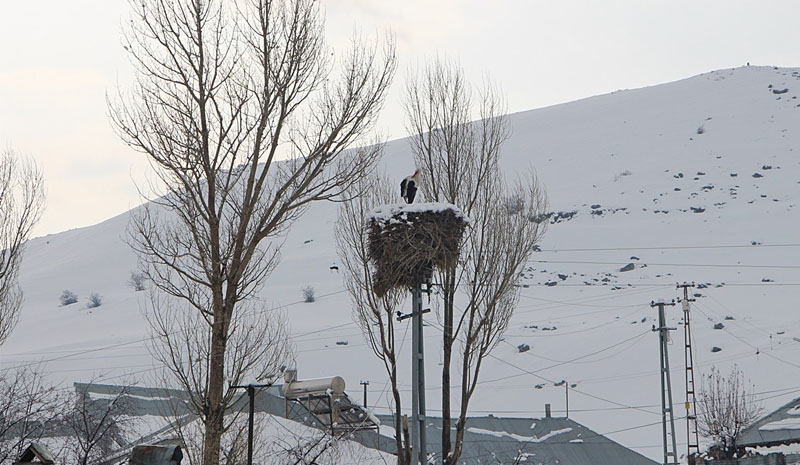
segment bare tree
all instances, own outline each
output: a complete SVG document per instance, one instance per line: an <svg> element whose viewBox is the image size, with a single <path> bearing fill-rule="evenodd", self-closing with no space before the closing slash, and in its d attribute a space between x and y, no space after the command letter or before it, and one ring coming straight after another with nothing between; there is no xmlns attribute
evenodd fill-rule
<svg viewBox="0 0 800 465"><path fill-rule="evenodd" d="M145 207L133 218L131 241L154 287L195 309L202 318L209 343L207 386L199 403L204 409L204 465L217 464L226 406L225 378L229 335L240 303L254 294L277 263L278 247L268 241L281 235L311 202L336 198L372 168L378 152L371 145L345 153L346 149L362 142L374 123L395 70L394 44L387 40L382 58L377 46L356 40L341 61L334 63L324 40L324 24L318 3L313 0L246 0L239 2L187 0L132 0L133 19L123 42L139 75L131 96L120 96L111 109L112 119L124 141L147 156L166 194Z"/></svg>
<svg viewBox="0 0 800 465"><path fill-rule="evenodd" d="M19 268L25 244L29 237L33 228L40 218L44 209L45 192L43 175L33 161L19 158L12 150L4 150L0 155L0 346L6 340L17 323L22 300L22 293L17 282Z"/></svg>
<svg viewBox="0 0 800 465"><path fill-rule="evenodd" d="M233 412L226 415L227 428L221 439L221 463L230 464L245 463L247 455L247 431L248 423L246 415L242 415L238 412ZM204 430L202 421L198 421L198 417L194 415L188 416L173 416L170 425L172 431L184 446L184 458L189 465L196 465L202 462ZM261 458L265 444L258 440L254 445L254 457ZM254 431L258 432L262 430L263 417L258 415L254 418ZM264 463L260 459L257 463Z"/></svg>
<svg viewBox="0 0 800 465"><path fill-rule="evenodd" d="M473 91L459 67L451 63L436 60L408 81L405 102L412 149L416 164L423 172L422 193L430 201L451 203L460 208L472 221L458 267L438 271L443 300L438 313L441 322L443 354L442 383L442 461L448 465L456 464L461 453L469 402L476 388L482 362L496 345L507 326L517 302L520 273L544 232L544 224L531 221L546 209L546 196L533 173L511 185L505 182L498 166L500 150L510 131L502 96L489 84L479 93L477 119L473 121ZM453 445L450 435L453 414L451 402L453 355L460 356L460 404L456 410L456 437Z"/></svg>
<svg viewBox="0 0 800 465"><path fill-rule="evenodd" d="M58 426L64 403L63 397L56 388L44 381L44 369L36 366L27 366L16 369L0 370L0 463L13 462L23 451L31 441L39 441Z"/></svg>
<svg viewBox="0 0 800 465"><path fill-rule="evenodd" d="M354 317L376 357L383 363L391 385L394 420L395 440L398 453L398 465L408 465L410 460L410 445L403 436L402 405L398 381L397 365L400 340L398 341L395 324L395 313L405 298L403 290L391 289L380 297L375 293L373 280L374 272L368 253L368 241L364 222L367 215L373 208L391 202L396 196L392 184L383 175L370 178L366 178L355 187L360 194L352 196L352 200L345 202L340 206L335 230L338 253L342 263L346 286L349 292L354 309Z"/></svg>
<svg viewBox="0 0 800 465"><path fill-rule="evenodd" d="M152 291L147 317L154 335L150 348L151 353L164 367L160 384L164 386L176 386L187 394L187 409L205 425L209 422L208 404L213 343L209 338L206 321L200 313L191 311L185 305ZM273 309L254 305L249 301L242 301L229 326L226 336L225 370L224 378L228 384L238 385L254 380L261 383L270 382L280 375L284 366L291 362L292 356L285 319ZM231 389L226 389L221 403L226 407L223 419L220 451L226 463L231 463L229 459L240 452L239 436L243 435L246 428L234 407L237 402L241 403L241 393ZM173 412L177 422L173 429L182 437L186 435L182 428L184 421L177 412ZM207 429L201 436L192 430L191 437L183 438L191 442L207 436ZM190 457L190 465L204 463L197 457ZM206 450L195 443L195 450Z"/></svg>
<svg viewBox="0 0 800 465"><path fill-rule="evenodd" d="M126 443L126 435L133 426L134 418L130 415L131 407L127 389L123 387L111 395L93 398L88 389L76 389L70 407L64 412L62 422L71 440L67 447L64 459L71 463L86 465L102 463L111 453Z"/></svg>
<svg viewBox="0 0 800 465"><path fill-rule="evenodd" d="M354 441L350 441L350 433L344 432L333 433L297 424L293 421L258 412L254 415L254 447L253 454L254 462L263 465L300 465L350 463L386 463L385 460L376 461L374 457L381 454ZM247 435L248 415L232 411L227 416L231 425L223 435L221 443L221 463L232 464L245 463L247 455ZM192 418L183 417L181 421L175 420L172 424L173 431L184 446L185 460L191 465L199 464L202 459L203 426L193 415ZM246 395L241 395L239 404L246 409L247 399Z"/></svg>
<svg viewBox="0 0 800 465"><path fill-rule="evenodd" d="M127 283L134 291L144 291L147 287L146 288L147 277L144 273L137 271L132 271L129 279Z"/></svg>
<svg viewBox="0 0 800 465"><path fill-rule="evenodd" d="M698 413L698 429L703 436L715 442L719 447L723 458L735 458L737 451L736 441L740 432L758 418L764 410L753 394L754 386L745 380L743 372L734 366L728 375L724 375L713 367L710 373L702 379Z"/></svg>

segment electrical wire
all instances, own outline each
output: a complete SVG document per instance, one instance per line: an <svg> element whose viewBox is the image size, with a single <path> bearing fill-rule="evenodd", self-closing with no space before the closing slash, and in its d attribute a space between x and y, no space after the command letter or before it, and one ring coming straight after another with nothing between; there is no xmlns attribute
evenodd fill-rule
<svg viewBox="0 0 800 465"><path fill-rule="evenodd" d="M727 245L705 245L683 246L653 246L631 247L584 248L552 249L545 249L537 250L536 253L552 252L556 253L563 252L586 252L609 251L627 251L650 250L685 250L708 249L747 249L793 247L800 247L800 243L787 243L785 244L759 244L755 245L751 244Z"/></svg>

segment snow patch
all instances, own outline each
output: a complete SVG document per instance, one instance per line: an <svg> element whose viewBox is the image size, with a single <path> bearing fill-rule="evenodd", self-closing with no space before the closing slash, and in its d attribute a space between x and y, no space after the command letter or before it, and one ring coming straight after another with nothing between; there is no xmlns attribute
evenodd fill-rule
<svg viewBox="0 0 800 465"><path fill-rule="evenodd" d="M789 418L781 420L775 421L766 424L759 427L759 430L764 431L770 431L792 429L800 429L800 418Z"/></svg>
<svg viewBox="0 0 800 465"><path fill-rule="evenodd" d="M367 214L367 220L373 219L377 221L384 222L397 221L397 216L405 220L408 213L422 213L426 212L435 213L440 213L449 210L453 212L457 217L469 223L468 217L452 204L439 202L427 202L429 203L407 204L395 204L385 205L377 207Z"/></svg>
<svg viewBox="0 0 800 465"><path fill-rule="evenodd" d="M501 438L505 436L523 442L530 442L539 443L558 435L572 431L571 427L564 428L559 430L554 430L541 437L520 435L504 431L498 431L488 430L480 428L470 427L466 431L476 434L483 434Z"/></svg>

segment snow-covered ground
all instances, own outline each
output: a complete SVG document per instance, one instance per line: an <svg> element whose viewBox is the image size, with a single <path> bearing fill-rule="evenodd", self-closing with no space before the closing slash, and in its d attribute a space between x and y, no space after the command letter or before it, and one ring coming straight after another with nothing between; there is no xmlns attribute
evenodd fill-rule
<svg viewBox="0 0 800 465"><path fill-rule="evenodd" d="M513 135L504 147L502 164L508 175L533 167L546 187L554 220L525 274L519 306L505 338L484 367L471 410L476 415L543 417L544 403L552 403L555 415L563 415L565 389L553 383L564 379L577 385L569 390L569 417L650 457L661 457L661 441L657 335L651 332L655 314L651 300L678 298L675 282L703 283L692 309L697 380L714 365L725 373L734 363L746 372L767 411L800 395L800 322L796 306L800 285L800 251L798 205L800 201L800 138L800 69L745 67L715 71L673 83L614 93L512 115ZM139 310L144 296L125 285L137 261L124 242L127 213L97 225L31 240L20 277L26 300L19 325L2 350L0 366L8 367L44 359L53 379L66 383L89 380L100 372L107 383L133 377L142 385L152 384L155 367L146 348L147 326ZM300 377L344 376L353 395L360 391L359 380L369 380L369 402L386 414L387 399L384 373L352 320L350 303L339 273L329 267L337 262L333 233L336 205L322 203L314 205L285 238L281 263L260 294L266 309L279 307L291 323ZM669 326L677 326L670 352L676 414L683 416L683 337L679 307L667 307ZM435 324L426 327L428 412L435 415L440 407L436 395L440 381L440 335ZM414 169L406 140L389 142L383 167L399 181ZM62 307L57 299L65 288L79 294L80 302ZM92 291L103 295L103 306L87 310L86 301ZM303 303L301 288L313 286L317 302ZM685 427L677 421L679 450L685 452ZM515 346L529 343L531 350L520 354ZM410 376L404 387L410 400ZM632 271L619 272L631 262Z"/></svg>

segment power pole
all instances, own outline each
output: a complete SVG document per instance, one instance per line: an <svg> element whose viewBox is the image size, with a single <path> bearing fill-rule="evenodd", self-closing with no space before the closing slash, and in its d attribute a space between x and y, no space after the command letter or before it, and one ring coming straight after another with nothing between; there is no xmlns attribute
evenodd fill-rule
<svg viewBox="0 0 800 465"><path fill-rule="evenodd" d="M248 437L248 459L247 464L252 465L253 445L254 414L254 408L255 388L269 387L273 384L250 384L246 385L230 385L229 388L234 389L246 389L249 399Z"/></svg>
<svg viewBox="0 0 800 465"><path fill-rule="evenodd" d="M658 331L659 335L661 383L662 417L663 447L664 455L663 465L677 465L677 450L675 433L674 418L672 406L672 393L669 367L668 348L668 331L678 329L667 327L664 310L664 306L675 306L674 300L669 303L663 301L655 302L651 302L651 307L658 307L658 327L653 326L653 332ZM667 423L669 422L671 441L668 442L668 434Z"/></svg>
<svg viewBox="0 0 800 465"><path fill-rule="evenodd" d="M427 465L425 390L424 365L424 345L422 315L431 309L422 310L422 295L421 282L412 287L412 313L403 315L398 313L398 322L408 318L412 318L412 394L411 455L411 464L415 465L419 464Z"/></svg>
<svg viewBox="0 0 800 465"><path fill-rule="evenodd" d="M687 460L690 465L694 465L694 459L699 453L699 440L696 409L695 382L693 367L693 354L690 321L690 302L696 301L694 298L690 298L688 289L695 287L694 283L690 284L685 283L677 285L677 289L683 288L683 299L681 302L684 315L685 357L686 417L687 443Z"/></svg>
<svg viewBox="0 0 800 465"><path fill-rule="evenodd" d="M564 380L554 384L556 386L561 386L562 382L565 388L565 418L569 419L569 391L570 385L568 381Z"/></svg>
<svg viewBox="0 0 800 465"><path fill-rule="evenodd" d="M369 385L369 381L360 381L360 383L363 387L363 405L364 409L367 409L367 386Z"/></svg>

